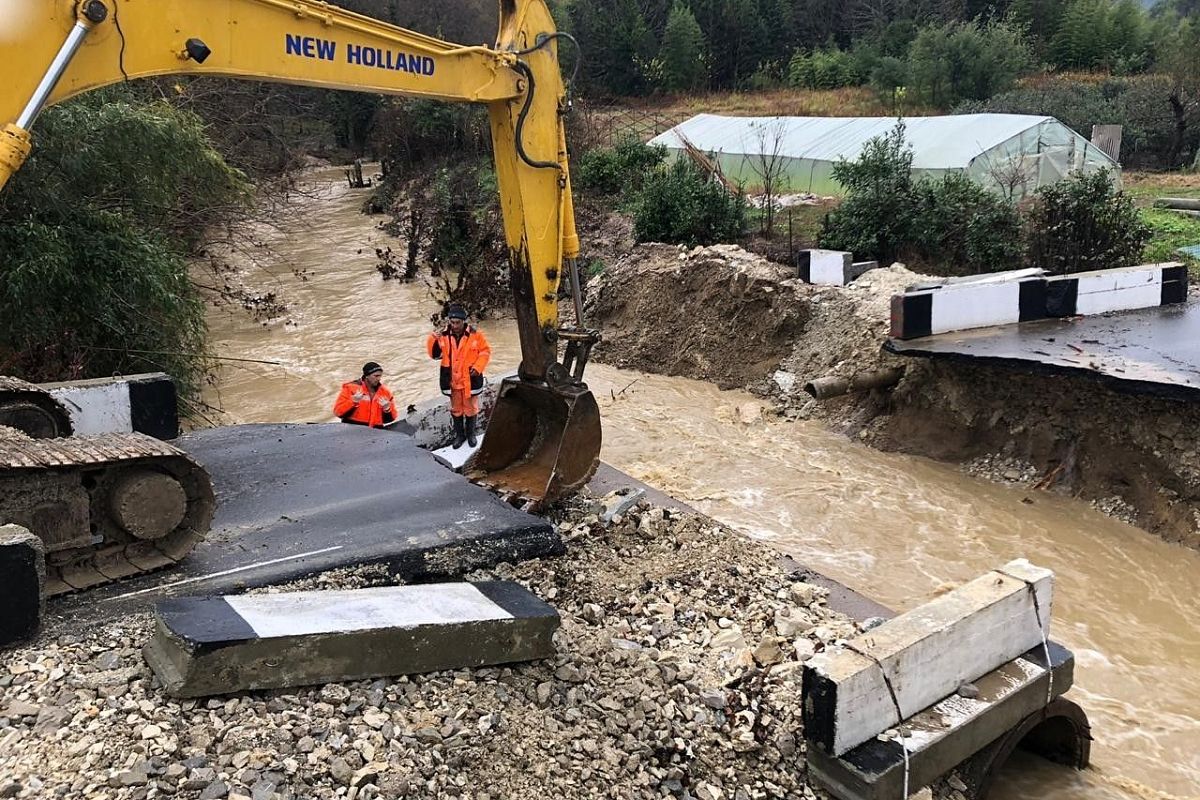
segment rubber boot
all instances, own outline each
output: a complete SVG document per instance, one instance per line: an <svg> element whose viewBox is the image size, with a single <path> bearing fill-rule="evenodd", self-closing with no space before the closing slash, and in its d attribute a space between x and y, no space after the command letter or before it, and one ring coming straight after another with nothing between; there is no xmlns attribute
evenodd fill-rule
<svg viewBox="0 0 1200 800"><path fill-rule="evenodd" d="M469 446L473 448L479 444L476 435L476 416L468 416L463 419L465 419L465 425L466 439Z"/></svg>
<svg viewBox="0 0 1200 800"><path fill-rule="evenodd" d="M461 447L466 440L466 430L464 418L460 416L454 416L453 419L454 432L453 449L457 449Z"/></svg>

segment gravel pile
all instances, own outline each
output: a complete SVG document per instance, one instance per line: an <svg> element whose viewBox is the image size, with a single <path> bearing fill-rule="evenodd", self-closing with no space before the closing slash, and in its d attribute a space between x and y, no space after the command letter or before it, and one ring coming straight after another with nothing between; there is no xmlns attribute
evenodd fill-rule
<svg viewBox="0 0 1200 800"><path fill-rule="evenodd" d="M807 785L800 717L800 665L829 642L855 634L854 624L825 606L826 591L785 570L774 552L702 517L642 505L606 525L583 500L555 516L569 551L562 558L507 565L467 576L518 580L561 611L557 658L543 662L179 702L166 698L139 653L152 628L149 614L126 618L98 629L74 630L64 621L31 646L3 654L0 676L0 797L135 798L372 798L669 797L736 800L822 797ZM359 587L388 581L378 570L341 570L287 588Z"/></svg>

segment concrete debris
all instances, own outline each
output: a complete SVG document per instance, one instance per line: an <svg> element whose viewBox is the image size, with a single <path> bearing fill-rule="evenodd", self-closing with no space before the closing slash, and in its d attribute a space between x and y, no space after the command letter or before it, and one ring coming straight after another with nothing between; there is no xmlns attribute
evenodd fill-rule
<svg viewBox="0 0 1200 800"><path fill-rule="evenodd" d="M801 717L797 641L817 652L825 646L815 630L851 632L854 624L830 610L816 593L810 606L798 607L776 553L702 517L633 505L616 524L604 524L585 501L556 512L555 524L569 544L566 556L472 572L469 580L514 580L554 605L562 617L553 660L196 700L171 700L141 660L137 649L152 634L153 618L146 614L73 630L66 619L34 643L10 653L0 672L0 711L16 703L61 708L68 717L52 735L33 733L34 716L0 717L0 783L17 785L15 797L134 798L207 796L256 800L423 798L592 797L685 797L704 785L711 796L742 800L817 798L807 783L804 750L796 746ZM365 568L307 579L287 589L385 584L387 573ZM710 645L716 633L737 628L751 653L748 661ZM101 667L134 668L105 694L92 687ZM785 637L774 626L784 608L812 625ZM778 663L763 667L751 655L768 641L777 651Z"/></svg>
<svg viewBox="0 0 1200 800"><path fill-rule="evenodd" d="M645 496L645 490L640 488L626 488L611 493L591 506L591 512L599 517L600 522L610 523L636 505Z"/></svg>

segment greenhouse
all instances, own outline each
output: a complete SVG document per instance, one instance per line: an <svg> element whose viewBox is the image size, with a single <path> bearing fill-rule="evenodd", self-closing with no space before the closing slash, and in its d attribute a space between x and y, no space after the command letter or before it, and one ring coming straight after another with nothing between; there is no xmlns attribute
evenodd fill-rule
<svg viewBox="0 0 1200 800"><path fill-rule="evenodd" d="M937 177L958 172L1017 200L1074 172L1092 173L1107 168L1118 182L1120 165L1089 141L1052 117L1008 114L973 114L905 118L905 141L913 149L913 177ZM777 192L840 196L845 190L833 179L832 168L840 160L855 160L868 140L887 135L898 124L896 118L762 117L734 117L700 114L654 138L650 143L667 147L671 156L681 155L689 148L712 159L726 180L752 191L762 186L764 173L779 175Z"/></svg>

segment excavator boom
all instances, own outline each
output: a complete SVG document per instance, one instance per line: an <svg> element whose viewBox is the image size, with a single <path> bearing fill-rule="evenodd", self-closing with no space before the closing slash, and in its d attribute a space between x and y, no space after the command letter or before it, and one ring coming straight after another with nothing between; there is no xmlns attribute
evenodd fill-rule
<svg viewBox="0 0 1200 800"><path fill-rule="evenodd" d="M599 461L600 435L598 408L581 375L598 334L582 326L576 263L579 245L575 229L564 127L566 99L557 57L560 38L544 0L501 0L496 46L459 46L313 0L9 0L0 23L0 63L5 64L5 80L0 88L0 189L32 153L34 123L44 107L90 90L131 79L165 75L213 75L487 105L522 353L518 377L505 381L480 451L466 469L471 479L492 487L517 504L531 508L578 490L590 477ZM575 291L575 326L559 326L557 298L564 276Z"/></svg>

